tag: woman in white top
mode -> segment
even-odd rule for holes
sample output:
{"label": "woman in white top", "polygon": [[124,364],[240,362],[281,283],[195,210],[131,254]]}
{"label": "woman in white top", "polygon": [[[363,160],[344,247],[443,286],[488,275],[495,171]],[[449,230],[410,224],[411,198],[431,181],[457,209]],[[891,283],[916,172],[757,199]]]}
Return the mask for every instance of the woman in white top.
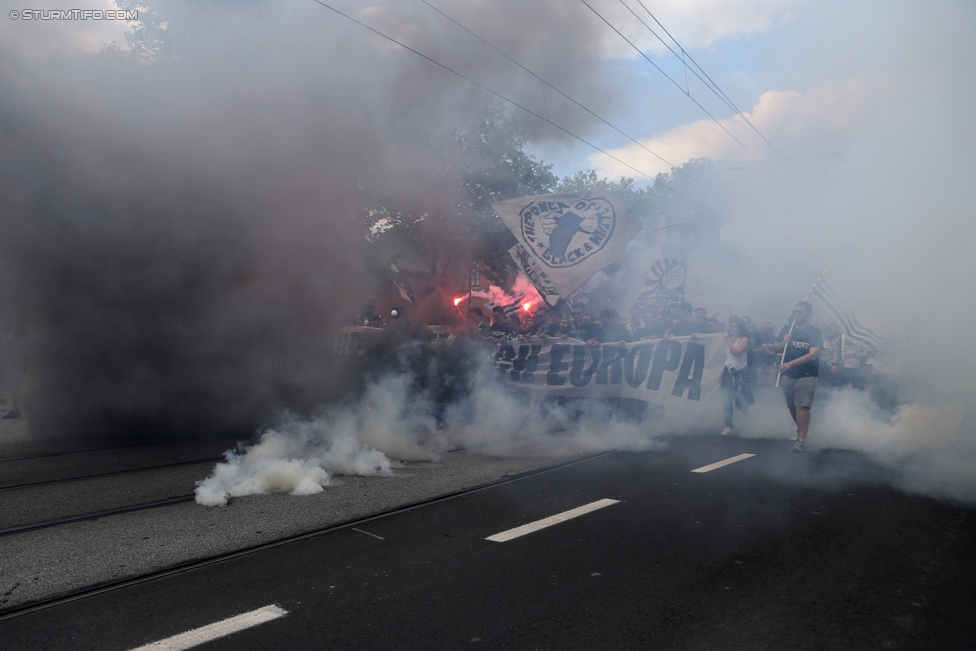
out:
{"label": "woman in white top", "polygon": [[733,405],[737,406],[744,415],[748,413],[748,408],[754,401],[749,385],[749,372],[747,358],[749,346],[749,339],[746,333],[746,326],[740,318],[734,316],[729,318],[729,328],[725,335],[724,339],[726,346],[726,362],[722,375],[721,387],[726,426],[720,434],[727,436],[733,433]]}

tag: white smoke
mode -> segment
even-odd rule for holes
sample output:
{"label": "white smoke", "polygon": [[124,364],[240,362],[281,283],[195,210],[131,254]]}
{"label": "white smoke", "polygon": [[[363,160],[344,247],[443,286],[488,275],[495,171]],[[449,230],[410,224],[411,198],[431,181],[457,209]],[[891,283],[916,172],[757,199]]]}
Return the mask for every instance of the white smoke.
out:
{"label": "white smoke", "polygon": [[389,476],[396,464],[391,460],[434,460],[444,443],[436,433],[429,400],[409,396],[409,377],[393,375],[371,384],[362,400],[354,406],[333,407],[309,419],[286,413],[280,424],[263,432],[258,443],[239,452],[227,451],[225,462],[217,464],[210,476],[198,483],[195,493],[197,503],[213,506],[226,504],[229,497],[280,492],[305,495],[321,492],[334,475]]}
{"label": "white smoke", "polygon": [[[279,424],[264,431],[258,444],[238,452],[231,452],[196,489],[196,502],[205,505],[225,505],[230,497],[281,492],[304,495],[321,492],[338,475],[391,476],[400,461],[437,460],[449,449],[461,446],[491,455],[566,455],[615,449],[644,451],[664,448],[661,436],[718,432],[721,423],[686,414],[679,417],[649,419],[639,424],[626,422],[626,414],[617,422],[607,423],[611,402],[602,400],[567,401],[565,408],[540,397],[531,399],[502,382],[488,361],[472,372],[470,391],[444,408],[438,420],[435,401],[413,389],[411,374],[388,374],[371,383],[359,402],[326,410],[308,419],[288,413]],[[821,389],[815,402],[809,438],[812,453],[825,449],[860,450],[879,465],[894,470],[892,481],[900,490],[945,499],[976,502],[976,449],[962,428],[966,413],[961,402],[934,406],[920,402],[905,404],[892,413],[877,407],[867,391]],[[761,390],[748,416],[735,415],[737,435],[751,438],[787,439],[795,429],[778,389]]]}
{"label": "white smoke", "polygon": [[544,303],[544,299],[529,279],[519,271],[509,292],[498,286],[492,285],[486,290],[473,290],[470,296],[487,299],[486,306],[495,307],[508,307],[518,302],[530,304],[530,310],[534,310]]}
{"label": "white smoke", "polygon": [[195,491],[197,503],[211,506],[227,504],[228,498],[247,495],[288,492],[294,495],[307,495],[321,492],[330,482],[333,474],[360,475],[390,475],[393,463],[385,454],[362,443],[354,435],[340,429],[330,430],[327,426],[328,421],[292,419],[281,428],[265,430],[259,443],[240,452],[227,451],[226,462],[218,464],[209,477],[199,482]]}
{"label": "white smoke", "polygon": [[320,493],[336,475],[391,476],[399,461],[438,460],[449,448],[463,446],[491,455],[536,454],[554,456],[613,449],[649,450],[661,445],[654,437],[665,429],[623,423],[596,427],[588,425],[609,415],[604,400],[588,400],[580,403],[587,411],[577,423],[565,409],[544,401],[530,403],[499,380],[493,367],[486,362],[473,373],[471,392],[445,408],[442,427],[438,430],[434,404],[427,396],[411,391],[412,378],[408,374],[386,375],[370,384],[363,398],[355,404],[328,409],[308,419],[287,413],[280,424],[262,432],[259,443],[237,452],[228,450],[225,462],[217,464],[210,476],[197,483],[196,502],[208,506],[224,506],[231,497],[286,492],[296,495]]}

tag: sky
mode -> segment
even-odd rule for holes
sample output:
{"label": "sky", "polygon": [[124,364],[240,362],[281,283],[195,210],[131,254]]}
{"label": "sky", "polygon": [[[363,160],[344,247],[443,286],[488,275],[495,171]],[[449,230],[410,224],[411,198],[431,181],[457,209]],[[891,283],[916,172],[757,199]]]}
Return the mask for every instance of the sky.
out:
{"label": "sky", "polygon": [[[554,10],[572,14],[575,24],[590,23],[581,49],[599,61],[601,84],[575,89],[572,96],[642,143],[637,145],[609,127],[592,121],[574,132],[623,161],[618,162],[554,129],[529,143],[530,152],[553,164],[559,176],[594,167],[601,175],[634,177],[638,184],[698,154],[734,166],[761,167],[757,159],[793,186],[804,184],[799,177],[804,169],[822,170],[823,157],[836,164],[849,154],[856,122],[870,115],[893,89],[906,93],[932,93],[927,83],[938,69],[925,69],[930,58],[919,50],[940,46],[938,31],[948,27],[962,33],[975,24],[972,3],[946,1],[922,8],[909,2],[814,0],[591,0],[554,5]],[[0,35],[11,49],[29,58],[95,54],[109,43],[124,44],[126,23],[119,21],[7,21],[0,22]],[[524,89],[538,82],[465,34],[465,46],[471,55],[498,61],[510,78],[485,84],[537,112],[559,116],[579,112],[549,88],[549,95]],[[406,27],[414,14],[444,33],[454,28],[417,0],[400,4],[405,10],[396,19],[384,5],[338,0],[334,6],[357,15],[365,22],[416,43],[422,38]],[[641,21],[654,30],[673,51],[684,50],[784,156],[793,160],[797,175],[790,172],[779,156],[692,73]],[[463,20],[466,3],[490,11],[491,2],[462,3],[444,0],[430,4]],[[322,7],[316,8],[322,22],[345,21]],[[520,61],[538,72],[538,52]],[[113,8],[113,0],[94,0],[90,8]],[[363,39],[375,38],[358,26],[346,25]],[[45,8],[74,7],[66,1],[45,4]],[[448,55],[438,59],[450,65],[458,60]],[[415,55],[399,50],[393,56],[409,58]],[[579,36],[567,30],[567,41]],[[623,40],[627,37],[643,54]],[[469,83],[455,78],[459,87]]]}
{"label": "sky", "polygon": [[[892,88],[907,93],[931,94],[931,82],[940,67],[920,50],[937,46],[946,19],[969,21],[953,26],[963,32],[973,27],[974,7],[965,3],[941,3],[937,6],[954,12],[920,8],[909,3],[875,2],[743,2],[731,0],[711,2],[664,2],[644,3],[691,56],[767,138],[803,169],[811,157],[849,154],[857,121],[869,116]],[[613,58],[624,92],[613,108],[613,123],[717,160],[758,167],[756,160],[773,161],[769,166],[781,174],[783,163],[743,122],[693,75],[689,75],[689,94],[704,107],[704,111],[606,25],[604,55]],[[650,36],[634,39],[648,31],[616,1],[591,3],[606,16],[617,4],[616,17],[609,19],[671,77],[684,87],[684,64]],[[604,174],[641,177],[631,170],[581,145],[562,150],[539,151],[563,173],[582,167],[594,167]],[[650,175],[668,170],[668,165],[606,128],[595,140],[596,144]],[[680,165],[691,153],[654,141],[643,142],[672,163]],[[738,144],[705,114],[706,109],[747,146]],[[634,0],[627,1],[639,13],[642,7]],[[949,41],[946,54],[951,61],[953,45]],[[744,17],[734,22],[728,18],[739,13]],[[645,13],[645,21],[658,28]]]}

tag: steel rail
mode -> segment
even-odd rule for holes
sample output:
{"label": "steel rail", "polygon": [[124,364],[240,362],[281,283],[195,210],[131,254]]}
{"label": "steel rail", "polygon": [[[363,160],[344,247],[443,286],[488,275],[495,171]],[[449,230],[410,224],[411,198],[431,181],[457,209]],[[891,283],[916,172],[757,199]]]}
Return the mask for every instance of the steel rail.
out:
{"label": "steel rail", "polygon": [[30,601],[0,613],[0,622],[23,615],[115,590],[132,586],[279,547],[315,537],[355,527],[373,521],[408,512],[428,506],[470,495],[560,469],[594,460],[617,453],[620,450],[611,450],[586,457],[506,477],[481,485],[390,509],[371,515],[315,529],[311,531],[287,536],[280,539],[203,559],[185,562],[168,568],[125,579],[110,581],[67,593],[59,596]]}

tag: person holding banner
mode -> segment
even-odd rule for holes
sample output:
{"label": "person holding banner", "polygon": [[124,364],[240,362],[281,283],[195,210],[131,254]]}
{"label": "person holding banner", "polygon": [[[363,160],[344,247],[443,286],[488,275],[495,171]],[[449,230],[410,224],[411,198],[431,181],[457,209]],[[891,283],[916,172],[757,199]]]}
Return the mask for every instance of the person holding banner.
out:
{"label": "person holding banner", "polygon": [[808,301],[799,301],[792,313],[794,323],[790,334],[786,334],[775,349],[779,351],[785,346],[785,353],[777,370],[782,374],[781,385],[791,416],[797,426],[797,437],[792,452],[805,453],[805,443],[810,421],[810,410],[816,389],[819,370],[819,355],[823,345],[823,337],[821,331],[810,324],[813,308]]}
{"label": "person holding banner", "polygon": [[703,333],[707,333],[707,324],[704,319],[696,319],[691,303],[686,302],[679,305],[678,312],[678,320],[664,333],[670,336],[685,336]]}
{"label": "person holding banner", "polygon": [[742,319],[734,316],[729,318],[729,330],[723,335],[726,346],[726,362],[722,373],[721,388],[725,420],[725,426],[720,435],[728,436],[733,434],[733,415],[734,405],[738,407],[741,413],[745,416],[748,412],[748,407],[755,402],[751,389],[749,379],[748,354],[750,341],[746,333],[746,327]]}
{"label": "person holding banner", "polygon": [[572,315],[573,319],[569,325],[569,330],[565,335],[585,342],[595,338],[598,336],[600,326],[588,320],[585,308],[581,305],[577,305],[572,307]]}

